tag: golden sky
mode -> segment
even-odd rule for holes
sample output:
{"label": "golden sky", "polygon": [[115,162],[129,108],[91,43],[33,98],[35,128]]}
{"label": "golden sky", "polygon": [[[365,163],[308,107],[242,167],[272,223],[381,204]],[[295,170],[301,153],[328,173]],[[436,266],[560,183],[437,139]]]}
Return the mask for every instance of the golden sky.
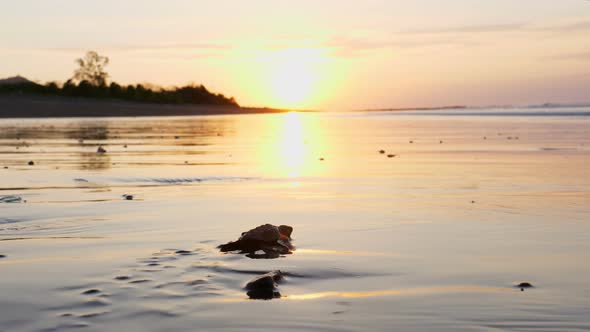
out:
{"label": "golden sky", "polygon": [[330,0],[267,0],[135,1],[19,0],[0,3],[0,77],[19,75],[38,81],[64,81],[73,74],[75,58],[92,49],[110,57],[111,63],[107,68],[113,80],[122,83],[146,82],[165,86],[200,83],[215,91],[234,97],[243,105],[338,110],[416,106],[454,105],[524,104],[550,102],[589,102],[590,96],[590,0],[421,0],[407,1],[385,0],[342,1]]}

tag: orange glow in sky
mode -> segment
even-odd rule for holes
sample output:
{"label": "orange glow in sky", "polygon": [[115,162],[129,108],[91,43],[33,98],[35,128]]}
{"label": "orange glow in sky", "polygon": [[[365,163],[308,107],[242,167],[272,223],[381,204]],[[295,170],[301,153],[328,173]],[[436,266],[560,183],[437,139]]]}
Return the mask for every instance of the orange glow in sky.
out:
{"label": "orange glow in sky", "polygon": [[114,1],[86,2],[63,0],[57,5],[47,1],[9,1],[0,13],[0,78],[19,74],[32,80],[65,82],[75,69],[74,60],[92,49],[112,59],[107,69],[112,80],[122,84],[149,83],[166,87],[183,85],[192,82],[205,85],[209,90],[233,97],[243,106],[336,110],[451,105],[491,105],[590,102],[587,88],[590,84],[590,54],[587,47],[590,36],[590,2],[582,0],[499,0],[478,2],[477,7],[469,0],[367,1],[273,1],[267,0],[233,1],[204,0],[200,1]]}

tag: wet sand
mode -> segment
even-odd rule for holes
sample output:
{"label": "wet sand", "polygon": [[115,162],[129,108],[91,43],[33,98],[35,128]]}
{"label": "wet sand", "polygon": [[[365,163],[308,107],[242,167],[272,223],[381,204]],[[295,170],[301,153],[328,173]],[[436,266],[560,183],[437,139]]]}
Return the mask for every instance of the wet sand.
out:
{"label": "wet sand", "polygon": [[[590,117],[582,114],[531,116],[524,114],[507,115],[387,113],[228,115],[200,117],[48,119],[0,119],[0,196],[17,196],[23,201],[0,204],[0,302],[0,331],[183,331],[187,330],[272,331],[590,331],[589,241],[590,227]],[[215,246],[236,239],[241,232],[267,222],[294,226],[295,253],[276,259],[251,259],[242,255],[220,253]],[[277,288],[282,297],[271,300],[250,300],[243,286],[254,277],[279,268],[286,276]],[[535,286],[522,291],[514,285],[526,280]],[[96,153],[99,146],[107,152]]]}

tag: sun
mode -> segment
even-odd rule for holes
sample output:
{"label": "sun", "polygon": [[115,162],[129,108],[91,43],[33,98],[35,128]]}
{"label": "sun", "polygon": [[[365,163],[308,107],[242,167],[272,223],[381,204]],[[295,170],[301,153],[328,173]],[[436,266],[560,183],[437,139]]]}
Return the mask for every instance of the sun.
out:
{"label": "sun", "polygon": [[269,80],[273,103],[281,107],[294,108],[301,108],[310,103],[310,101],[317,93],[322,73],[321,66],[325,59],[324,55],[320,49],[308,48],[295,48],[276,51],[269,55],[267,59],[268,65]]}

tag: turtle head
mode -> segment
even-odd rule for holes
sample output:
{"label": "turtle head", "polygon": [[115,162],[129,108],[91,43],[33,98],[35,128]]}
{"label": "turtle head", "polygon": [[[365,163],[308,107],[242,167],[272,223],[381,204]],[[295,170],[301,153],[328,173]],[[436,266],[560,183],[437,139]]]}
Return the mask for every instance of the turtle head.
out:
{"label": "turtle head", "polygon": [[290,237],[292,233],[293,229],[293,227],[285,225],[279,225],[278,228],[280,234],[288,239],[292,238]]}

